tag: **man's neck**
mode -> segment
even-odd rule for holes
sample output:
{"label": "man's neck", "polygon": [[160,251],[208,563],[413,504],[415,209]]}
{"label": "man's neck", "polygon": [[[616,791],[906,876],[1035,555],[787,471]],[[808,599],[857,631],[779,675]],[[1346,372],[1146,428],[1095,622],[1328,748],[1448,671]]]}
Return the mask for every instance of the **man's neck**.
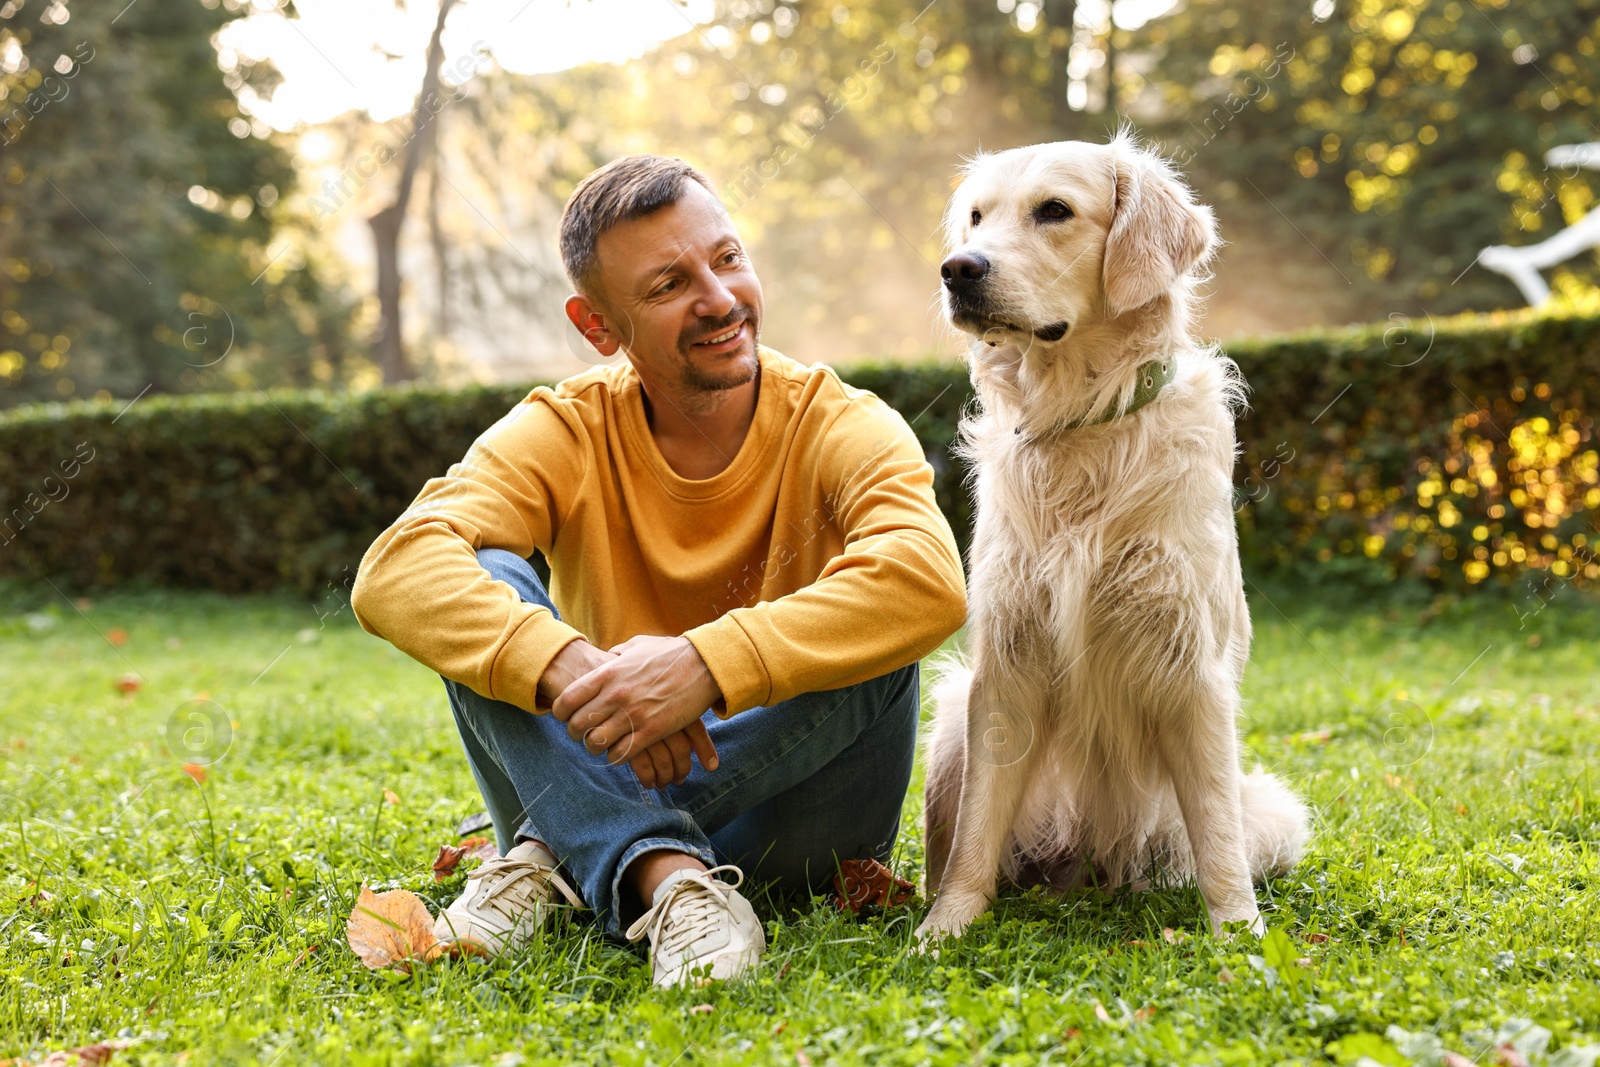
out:
{"label": "man's neck", "polygon": [[657,381],[641,379],[645,416],[653,438],[663,457],[675,473],[686,479],[701,480],[713,477],[727,468],[739,451],[752,425],[757,406],[762,375],[758,372],[750,382],[728,390],[698,391],[690,396],[680,396]]}

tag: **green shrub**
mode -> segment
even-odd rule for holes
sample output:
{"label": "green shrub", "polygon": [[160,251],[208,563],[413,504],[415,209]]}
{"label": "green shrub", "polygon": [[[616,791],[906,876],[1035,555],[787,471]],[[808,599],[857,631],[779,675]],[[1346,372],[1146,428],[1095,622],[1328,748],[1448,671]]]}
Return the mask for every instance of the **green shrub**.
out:
{"label": "green shrub", "polygon": [[[1595,579],[1600,566],[1591,554],[1589,515],[1600,503],[1591,401],[1600,389],[1600,317],[1520,313],[1302,334],[1233,344],[1228,348],[1252,388],[1251,409],[1238,424],[1242,454],[1236,477],[1242,551],[1252,572],[1378,581],[1410,576],[1444,586],[1466,586],[1532,569],[1556,579]],[[473,439],[526,394],[528,385],[447,390],[407,387],[357,394],[284,392],[144,399],[131,406],[89,402],[21,408],[0,417],[0,576],[50,578],[65,590],[137,581],[239,592],[287,586],[307,593],[349,581],[365,548],[409,503],[424,482],[460,458]],[[868,363],[842,369],[845,378],[880,395],[907,417],[936,467],[938,499],[965,547],[973,516],[963,469],[948,450],[972,391],[959,365]]]}

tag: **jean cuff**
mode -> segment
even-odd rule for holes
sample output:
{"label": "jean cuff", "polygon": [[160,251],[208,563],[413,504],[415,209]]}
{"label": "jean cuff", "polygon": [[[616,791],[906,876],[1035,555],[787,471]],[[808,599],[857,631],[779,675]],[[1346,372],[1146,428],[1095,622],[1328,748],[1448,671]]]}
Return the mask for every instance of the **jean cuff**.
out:
{"label": "jean cuff", "polygon": [[[605,918],[605,932],[616,937],[621,937],[622,875],[639,856],[652,851],[675,851],[696,857],[709,869],[717,865],[714,852],[708,847],[703,847],[682,839],[656,837],[638,840],[626,850],[619,861],[612,882],[609,914]],[[642,901],[647,910],[650,906],[651,901]]]}

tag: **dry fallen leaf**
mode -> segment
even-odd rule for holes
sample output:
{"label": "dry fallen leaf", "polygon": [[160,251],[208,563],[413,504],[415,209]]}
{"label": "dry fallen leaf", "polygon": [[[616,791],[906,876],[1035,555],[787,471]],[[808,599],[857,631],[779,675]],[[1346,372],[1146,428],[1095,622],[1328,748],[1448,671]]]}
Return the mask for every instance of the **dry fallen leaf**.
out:
{"label": "dry fallen leaf", "polygon": [[401,803],[399,796],[391,790],[386,788],[383,792],[384,800],[384,804],[392,806],[397,806]]}
{"label": "dry fallen leaf", "polygon": [[1307,932],[1301,934],[1302,939],[1311,943],[1326,943],[1329,939],[1329,935],[1322,933],[1317,933]]}
{"label": "dry fallen leaf", "polygon": [[1509,1044],[1503,1044],[1496,1049],[1493,1062],[1501,1067],[1530,1067],[1529,1062],[1518,1049]]}
{"label": "dry fallen leaf", "polygon": [[143,683],[139,675],[129,671],[119,676],[114,680],[113,685],[117,690],[125,695],[130,695],[140,689]]}
{"label": "dry fallen leaf", "polygon": [[435,882],[442,882],[452,876],[462,860],[475,857],[485,861],[499,857],[498,850],[490,840],[483,837],[475,836],[464,839],[458,846],[442,845],[432,866]]}
{"label": "dry fallen leaf", "polygon": [[[139,1039],[119,1039],[89,1045],[70,1050],[59,1050],[51,1053],[32,1067],[102,1067],[109,1062],[116,1052],[133,1046],[139,1043]],[[18,1067],[28,1067],[23,1061],[15,1061]]]}
{"label": "dry fallen leaf", "polygon": [[442,953],[442,949],[433,931],[433,919],[423,902],[413,893],[398,889],[375,895],[364,883],[347,925],[347,939],[352,949],[370,969],[392,967],[408,973],[414,961],[430,962]]}
{"label": "dry fallen leaf", "polygon": [[1218,981],[1222,983],[1231,983],[1236,979],[1230,969],[1224,967],[1219,972],[1218,977]]}
{"label": "dry fallen leaf", "polygon": [[207,769],[204,765],[189,763],[185,763],[182,767],[183,772],[193,779],[198,784],[204,784],[207,778],[208,773]]}
{"label": "dry fallen leaf", "polygon": [[857,914],[865,906],[894,907],[906,903],[916,892],[912,883],[894,874],[892,870],[873,859],[842,861],[834,882],[834,902],[842,910]]}

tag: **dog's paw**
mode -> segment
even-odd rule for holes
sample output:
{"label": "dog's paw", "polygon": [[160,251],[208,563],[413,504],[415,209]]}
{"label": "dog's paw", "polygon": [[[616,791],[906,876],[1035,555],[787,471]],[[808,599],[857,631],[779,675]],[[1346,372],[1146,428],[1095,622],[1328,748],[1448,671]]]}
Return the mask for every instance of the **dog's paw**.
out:
{"label": "dog's paw", "polygon": [[982,897],[960,898],[952,897],[947,893],[941,895],[928,915],[916,931],[919,952],[926,952],[934,945],[945,938],[961,936],[969,925],[987,909],[988,900]]}
{"label": "dog's paw", "polygon": [[1266,934],[1266,925],[1258,910],[1252,907],[1249,911],[1227,916],[1219,915],[1212,916],[1212,927],[1214,936],[1219,940],[1230,940],[1236,931],[1245,931],[1258,940]]}

